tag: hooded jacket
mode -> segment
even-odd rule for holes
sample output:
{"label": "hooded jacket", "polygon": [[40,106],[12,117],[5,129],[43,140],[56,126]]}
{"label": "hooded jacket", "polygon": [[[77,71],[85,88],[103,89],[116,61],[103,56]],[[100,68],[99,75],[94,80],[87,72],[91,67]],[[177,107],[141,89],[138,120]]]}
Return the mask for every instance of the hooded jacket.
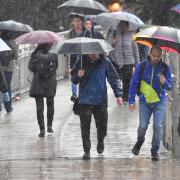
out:
{"label": "hooded jacket", "polygon": [[118,75],[115,70],[112,64],[105,56],[101,55],[100,55],[98,60],[94,61],[94,62],[88,59],[87,55],[84,55],[83,58],[83,67],[81,67],[85,70],[85,74],[84,77],[80,78],[78,76],[78,71],[80,68],[80,61],[77,63],[71,73],[72,77],[72,79],[71,79],[73,83],[78,84],[79,82],[79,104],[98,105],[107,105],[107,91],[106,78],[113,90],[115,97],[120,97],[122,96],[122,92]]}
{"label": "hooded jacket", "polygon": [[[84,19],[84,30],[82,34],[83,37],[86,37],[98,39],[104,39],[104,38],[100,32],[99,34],[99,32],[94,30],[94,20],[93,22],[92,18],[88,17]],[[88,20],[92,22],[92,27],[90,31],[87,31],[85,28],[85,24],[87,20],[88,22]]]}

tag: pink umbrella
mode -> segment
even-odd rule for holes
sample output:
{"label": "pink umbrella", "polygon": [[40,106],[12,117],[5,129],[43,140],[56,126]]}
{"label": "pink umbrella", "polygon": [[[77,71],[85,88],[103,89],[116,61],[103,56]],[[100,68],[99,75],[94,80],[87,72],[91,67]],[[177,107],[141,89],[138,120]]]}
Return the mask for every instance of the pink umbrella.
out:
{"label": "pink umbrella", "polygon": [[27,33],[26,33],[16,38],[15,41],[19,44],[35,44],[52,43],[57,42],[63,39],[61,38],[55,33],[51,31],[41,30],[36,30],[38,31],[34,31]]}

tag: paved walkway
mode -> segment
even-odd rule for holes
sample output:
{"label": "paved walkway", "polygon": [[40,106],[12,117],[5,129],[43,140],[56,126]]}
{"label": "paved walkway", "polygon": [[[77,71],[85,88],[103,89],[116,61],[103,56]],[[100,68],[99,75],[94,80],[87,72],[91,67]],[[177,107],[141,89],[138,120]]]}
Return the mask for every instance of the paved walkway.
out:
{"label": "paved walkway", "polygon": [[96,139],[96,130],[94,122],[92,120],[91,135],[92,146],[91,153],[91,161],[83,161],[81,157],[83,154],[79,122],[79,118],[72,113],[72,104],[70,101],[70,83],[67,79],[59,83],[55,102],[54,135],[46,134],[45,138],[38,138],[39,129],[37,125],[34,99],[28,97],[28,95],[23,96],[20,101],[14,102],[14,110],[12,114],[7,114],[3,111],[0,117],[0,180],[24,180],[75,179],[79,180],[92,179],[101,179],[114,180],[118,179],[127,180],[131,179],[134,180],[168,180],[172,179],[176,180],[180,180],[180,160],[176,160],[172,159],[170,154],[162,147],[160,151],[161,159],[159,162],[151,162],[150,156],[150,152],[152,133],[152,123],[148,131],[146,140],[138,157],[132,155],[131,150],[136,140],[136,132],[138,124],[138,110],[134,113],[130,113],[127,106],[119,107],[116,105],[116,101],[110,88],[108,89],[109,93],[109,111],[108,134],[105,141],[105,152],[99,157],[96,151],[97,140]]}

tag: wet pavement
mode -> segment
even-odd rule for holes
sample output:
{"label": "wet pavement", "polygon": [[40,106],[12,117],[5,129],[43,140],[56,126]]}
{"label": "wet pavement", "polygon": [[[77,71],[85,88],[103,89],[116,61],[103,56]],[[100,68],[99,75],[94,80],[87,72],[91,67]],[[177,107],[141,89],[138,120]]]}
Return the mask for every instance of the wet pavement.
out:
{"label": "wet pavement", "polygon": [[55,100],[55,114],[53,128],[56,133],[52,134],[46,133],[45,138],[38,138],[39,131],[36,119],[35,103],[33,98],[30,98],[26,95],[22,96],[20,101],[14,102],[14,110],[11,114],[7,114],[3,111],[0,117],[0,180],[39,180],[60,179],[64,180],[68,179],[87,180],[91,179],[114,180],[120,179],[125,180],[180,180],[180,160],[176,160],[172,158],[170,153],[162,146],[160,151],[161,159],[159,162],[152,162],[150,158],[150,153],[152,133],[152,122],[146,136],[146,140],[138,157],[132,155],[131,150],[136,140],[136,134],[138,123],[138,107],[135,113],[130,113],[127,106],[119,107],[116,104],[116,100],[113,95],[112,91],[109,87],[109,111],[108,134],[105,140],[105,152],[99,157],[96,151],[97,140],[96,139],[96,130],[94,120],[92,120],[91,131],[91,139],[92,143],[91,154],[91,160],[87,161],[82,160],[83,151],[82,146],[79,122],[79,118],[72,113],[72,104],[70,101],[70,81],[64,80],[59,83]]}

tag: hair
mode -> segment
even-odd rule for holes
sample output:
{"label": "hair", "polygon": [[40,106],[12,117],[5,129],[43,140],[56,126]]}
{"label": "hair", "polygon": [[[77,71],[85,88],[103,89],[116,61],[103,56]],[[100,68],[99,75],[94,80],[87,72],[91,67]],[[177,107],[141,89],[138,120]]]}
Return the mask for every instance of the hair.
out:
{"label": "hair", "polygon": [[154,47],[153,45],[150,51],[150,55],[154,49],[155,50],[156,50],[162,54],[162,50],[158,45],[154,45]]}

